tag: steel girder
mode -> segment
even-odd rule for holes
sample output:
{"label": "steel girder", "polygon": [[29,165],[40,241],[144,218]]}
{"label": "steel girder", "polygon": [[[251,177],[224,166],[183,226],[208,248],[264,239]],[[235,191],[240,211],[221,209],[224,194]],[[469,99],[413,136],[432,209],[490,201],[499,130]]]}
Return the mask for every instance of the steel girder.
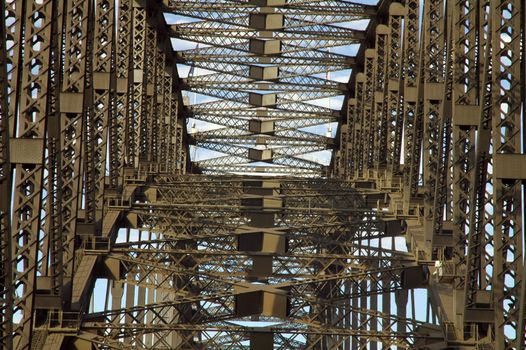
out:
{"label": "steel girder", "polygon": [[[392,314],[389,307],[371,307],[368,303],[382,296],[425,285],[427,278],[427,262],[419,262],[412,254],[398,251],[391,246],[376,246],[370,242],[379,238],[389,239],[402,233],[400,223],[368,206],[368,196],[378,197],[378,192],[352,188],[349,183],[329,180],[190,175],[176,176],[151,174],[129,176],[124,183],[129,197],[109,202],[108,209],[119,212],[128,229],[138,230],[141,238],[135,241],[128,233],[122,242],[122,236],[86,237],[82,247],[86,257],[97,257],[100,261],[100,278],[107,278],[105,311],[84,313],[77,328],[89,342],[110,347],[121,338],[123,347],[168,348],[258,348],[253,333],[260,333],[282,348],[321,348],[371,342],[388,346],[411,347],[419,341],[436,342],[439,333],[436,326]],[[280,325],[262,329],[243,325],[251,320],[271,322]],[[415,272],[420,281],[410,286],[404,275]]]}
{"label": "steel girder", "polygon": [[525,10],[524,3],[519,1],[445,1],[406,1],[400,4],[394,3],[385,11],[385,19],[370,29],[374,44],[356,60],[363,62],[363,69],[353,71],[353,92],[347,102],[347,123],[341,123],[339,149],[333,162],[335,174],[351,180],[371,182],[378,189],[390,189],[399,214],[417,213],[422,220],[408,224],[408,239],[412,241],[412,247],[428,258],[437,261],[437,274],[448,273],[432,290],[442,322],[450,325],[449,339],[471,339],[496,349],[517,349],[525,347],[524,298],[524,229],[522,225],[524,214],[523,184],[524,178],[524,148],[518,140],[523,135],[525,74],[524,46]]}
{"label": "steel girder", "polygon": [[[1,349],[140,349],[374,349],[383,348],[452,349],[526,349],[526,292],[523,238],[525,160],[524,138],[526,5],[520,0],[429,0],[381,1],[376,7],[337,0],[160,1],[102,0],[7,0],[0,4],[0,322]],[[429,303],[426,322],[415,318],[416,289],[426,289]],[[191,162],[188,144],[223,153],[220,157]],[[186,134],[188,117],[217,125],[218,129]],[[312,100],[344,95],[342,111],[312,104]],[[215,98],[211,101],[183,106],[182,89]],[[336,138],[303,130],[338,121]],[[353,68],[349,84],[337,83],[322,74]],[[329,167],[304,155],[323,150],[334,151]],[[173,51],[172,38],[188,39],[201,46],[185,51]],[[355,58],[340,53],[334,46],[361,44]],[[168,26],[163,16],[168,13],[196,19]],[[371,18],[366,31],[350,30],[347,22]],[[181,80],[176,64],[190,65],[195,73]],[[393,242],[404,237],[408,251],[401,251]],[[211,70],[211,74],[195,75],[197,69]],[[280,175],[276,177],[248,176],[262,173]]]}
{"label": "steel girder", "polygon": [[[75,293],[74,277],[82,260],[78,250],[79,231],[96,233],[104,212],[105,190],[118,188],[125,168],[140,158],[155,162],[166,171],[176,174],[184,168],[185,149],[182,136],[177,139],[177,128],[184,129],[184,124],[177,125],[177,109],[181,98],[178,94],[174,54],[166,36],[149,36],[149,52],[134,50],[130,45],[144,43],[143,31],[154,33],[165,24],[160,12],[151,11],[148,20],[144,8],[131,1],[120,1],[118,10],[115,1],[58,1],[54,0],[40,1],[11,0],[2,2],[0,92],[0,149],[1,227],[1,348],[10,349],[39,348],[45,340],[47,331],[41,329],[42,322],[58,313],[78,312],[78,307],[72,305]],[[140,120],[135,114],[145,101],[151,113],[141,133],[132,134],[138,127]],[[137,60],[131,59],[130,52],[151,58],[143,67],[145,72],[133,70]],[[144,139],[141,152],[134,146],[140,139]]]}

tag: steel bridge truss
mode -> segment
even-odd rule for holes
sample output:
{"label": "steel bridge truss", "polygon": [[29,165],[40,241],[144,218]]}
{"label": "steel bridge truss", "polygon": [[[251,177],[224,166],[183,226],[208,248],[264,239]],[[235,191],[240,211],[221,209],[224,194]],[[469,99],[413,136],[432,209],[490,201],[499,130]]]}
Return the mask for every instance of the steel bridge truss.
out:
{"label": "steel bridge truss", "polygon": [[[430,349],[526,349],[526,272],[524,265],[526,150],[526,4],[520,0],[382,0],[375,6],[340,0],[9,0],[0,2],[0,349],[229,349],[233,350],[310,349],[323,350]],[[336,82],[329,75],[352,68],[349,83]],[[191,156],[193,146],[218,155],[199,160]],[[186,130],[192,120],[215,126],[207,130]],[[344,101],[339,111],[322,101],[336,97]],[[194,43],[194,49],[180,50],[174,38]],[[201,97],[192,104],[185,98],[188,91]],[[364,30],[353,29],[360,20],[369,20]],[[191,73],[183,79],[178,73],[185,64]],[[324,131],[336,122],[336,137]],[[330,163],[322,162],[319,153],[330,154]],[[425,320],[416,315],[425,308]]]}
{"label": "steel bridge truss", "polygon": [[200,148],[219,152],[221,156],[195,162],[196,170],[205,173],[273,173],[312,177],[326,175],[326,166],[308,156],[334,147],[332,135],[309,132],[305,128],[321,127],[339,120],[340,112],[313,102],[345,94],[346,84],[327,79],[331,72],[350,68],[354,61],[353,57],[331,52],[331,48],[359,44],[364,38],[364,31],[348,29],[340,24],[368,18],[374,13],[374,7],[340,1],[316,1],[312,2],[290,1],[265,2],[207,1],[205,6],[201,1],[167,1],[165,9],[169,13],[201,19],[170,26],[175,38],[196,42],[198,47],[179,53],[180,61],[192,67],[191,72],[200,68],[215,72],[207,75],[191,75],[183,81],[183,88],[195,93],[215,98],[197,101],[188,108],[188,116],[197,120],[215,124],[216,129],[192,133],[190,142]]}

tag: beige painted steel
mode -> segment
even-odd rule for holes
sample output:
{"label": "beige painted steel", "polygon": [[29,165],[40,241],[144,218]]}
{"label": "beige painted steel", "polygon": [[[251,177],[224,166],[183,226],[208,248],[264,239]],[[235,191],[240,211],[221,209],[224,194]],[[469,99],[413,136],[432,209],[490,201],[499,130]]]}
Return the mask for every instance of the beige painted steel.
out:
{"label": "beige painted steel", "polygon": [[[184,0],[52,0],[34,1],[14,0],[0,3],[0,271],[0,349],[314,349],[319,350],[438,349],[526,349],[526,291],[523,234],[526,163],[524,143],[526,80],[526,6],[522,0],[432,0],[380,1],[375,7],[341,0],[304,1],[258,0],[239,2]],[[207,130],[186,131],[194,120],[218,126]],[[168,25],[166,13],[198,20]],[[342,23],[369,19],[366,30],[352,29]],[[195,43],[195,47],[181,52],[173,37]],[[197,160],[193,146],[219,155]],[[352,57],[336,47],[360,44]],[[214,99],[189,102],[188,91]],[[349,82],[340,82],[336,72],[352,70]],[[246,322],[273,322],[271,327],[250,327]],[[181,64],[191,67],[188,77],[179,76]],[[329,154],[329,164],[314,155]]]}

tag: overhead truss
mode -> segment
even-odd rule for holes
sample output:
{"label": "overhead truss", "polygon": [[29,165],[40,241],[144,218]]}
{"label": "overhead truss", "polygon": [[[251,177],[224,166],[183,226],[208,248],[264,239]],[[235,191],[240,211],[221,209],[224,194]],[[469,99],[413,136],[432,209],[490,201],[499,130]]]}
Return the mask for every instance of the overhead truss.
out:
{"label": "overhead truss", "polygon": [[[524,267],[526,151],[526,6],[523,0],[384,0],[374,5],[342,0],[6,0],[0,4],[0,349],[256,349],[376,350],[381,349],[480,349],[517,350],[526,348],[526,271]],[[349,82],[336,81],[335,76],[351,69]],[[192,156],[194,147],[209,156]],[[193,47],[183,51],[182,42],[190,42]],[[194,123],[211,127],[187,128]]]}
{"label": "overhead truss", "polygon": [[[338,121],[340,114],[329,105],[315,102],[346,94],[346,85],[329,79],[331,72],[352,68],[354,57],[331,52],[332,48],[359,44],[364,38],[364,31],[349,29],[349,23],[368,18],[375,12],[373,6],[340,1],[291,2],[281,1],[209,1],[205,3],[196,1],[169,1],[164,4],[166,12],[194,20],[172,25],[171,36],[196,43],[196,47],[179,53],[180,62],[192,67],[191,74],[184,82],[184,89],[209,98],[197,100],[187,108],[189,117],[215,125],[213,130],[192,132],[190,142],[199,148],[219,152],[218,156],[195,162],[196,170],[205,173],[243,173],[247,172],[290,174],[305,176],[326,176],[326,165],[308,156],[318,152],[333,150],[333,134],[326,135],[327,125]],[[213,72],[205,75],[195,74],[199,69]]]}

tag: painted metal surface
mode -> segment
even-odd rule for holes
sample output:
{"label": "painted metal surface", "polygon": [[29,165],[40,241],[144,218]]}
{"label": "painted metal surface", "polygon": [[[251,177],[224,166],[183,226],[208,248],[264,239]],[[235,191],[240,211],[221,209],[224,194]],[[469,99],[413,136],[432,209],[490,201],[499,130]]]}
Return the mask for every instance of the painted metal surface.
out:
{"label": "painted metal surface", "polygon": [[[0,3],[0,345],[1,349],[395,349],[526,349],[526,290],[524,262],[524,219],[526,66],[526,6],[522,0],[429,0],[381,1],[376,7],[339,0],[182,0],[178,1],[106,0],[7,0]],[[344,95],[341,111],[314,105],[311,100]],[[188,133],[185,126],[190,119],[217,124],[218,129]],[[223,154],[218,157],[198,161],[190,156],[191,145]],[[335,138],[303,130],[338,123]],[[348,84],[330,80],[328,74],[343,69],[353,69]],[[213,71],[180,78],[177,64]],[[329,166],[305,156],[323,150],[333,153]],[[216,98],[189,104],[183,97],[184,90]],[[336,53],[335,46],[360,44],[355,57]],[[201,45],[182,52],[172,45],[173,37]],[[193,17],[196,21],[168,25],[166,14]],[[341,23],[369,18],[366,30],[354,30]],[[416,314],[426,300],[425,320]]]}

